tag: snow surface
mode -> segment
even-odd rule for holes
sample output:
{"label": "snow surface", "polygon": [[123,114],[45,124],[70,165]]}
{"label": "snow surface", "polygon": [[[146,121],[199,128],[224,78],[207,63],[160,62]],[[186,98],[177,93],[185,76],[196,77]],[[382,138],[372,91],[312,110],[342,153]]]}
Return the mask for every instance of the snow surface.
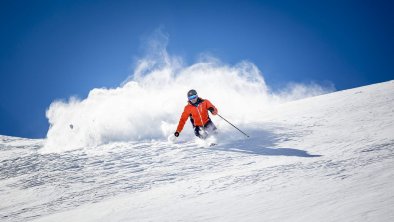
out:
{"label": "snow surface", "polygon": [[[261,113],[261,119],[241,127],[251,136],[248,140],[235,130],[218,135],[218,146],[207,148],[195,141],[188,141],[187,137],[173,144],[163,140],[124,142],[113,142],[88,148],[74,149],[64,152],[42,153],[46,141],[0,136],[0,221],[201,221],[394,221],[394,81],[382,83],[290,102],[275,106]],[[220,121],[216,116],[213,121]]]}

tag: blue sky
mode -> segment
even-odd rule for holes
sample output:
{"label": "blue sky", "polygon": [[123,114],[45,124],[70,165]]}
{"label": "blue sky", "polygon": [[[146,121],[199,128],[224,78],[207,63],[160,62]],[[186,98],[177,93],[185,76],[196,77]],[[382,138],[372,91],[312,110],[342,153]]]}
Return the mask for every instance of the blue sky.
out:
{"label": "blue sky", "polygon": [[245,59],[256,64],[263,73],[268,85],[278,90],[288,82],[314,82],[322,84],[332,82],[338,90],[350,88],[390,80],[394,78],[394,1],[209,1],[105,1],[39,0],[35,1],[3,0],[0,4],[0,135],[6,135],[37,138],[45,136],[48,128],[45,111],[53,100],[77,96],[83,99],[91,89],[98,87],[116,87],[132,73],[134,59],[142,55],[144,42],[156,29],[161,28],[169,35],[168,53],[183,57],[187,63],[193,63],[201,53],[209,53],[230,64],[235,64]]}

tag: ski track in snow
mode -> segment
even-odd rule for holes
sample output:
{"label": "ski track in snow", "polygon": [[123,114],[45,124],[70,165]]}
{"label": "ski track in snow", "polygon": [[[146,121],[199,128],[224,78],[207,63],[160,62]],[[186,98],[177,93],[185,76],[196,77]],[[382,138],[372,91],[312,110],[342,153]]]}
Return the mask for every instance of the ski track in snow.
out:
{"label": "ski track in snow", "polygon": [[76,221],[134,221],[299,221],[389,221],[394,219],[394,171],[394,81],[383,83],[334,93],[283,104],[264,114],[264,119],[247,129],[252,138],[233,140],[219,140],[219,145],[209,148],[201,148],[193,142],[174,144],[162,141],[114,143],[61,153],[39,154],[44,141],[0,136],[0,221]]}

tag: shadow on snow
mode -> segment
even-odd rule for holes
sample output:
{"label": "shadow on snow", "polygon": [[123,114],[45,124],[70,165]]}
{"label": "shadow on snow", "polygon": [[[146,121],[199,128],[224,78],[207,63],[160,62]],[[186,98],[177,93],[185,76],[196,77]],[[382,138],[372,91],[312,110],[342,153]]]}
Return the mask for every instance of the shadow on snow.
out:
{"label": "shadow on snow", "polygon": [[249,131],[250,138],[236,141],[232,141],[224,146],[218,146],[213,148],[213,150],[223,151],[236,152],[248,154],[260,155],[273,156],[284,156],[307,157],[320,157],[323,155],[318,155],[310,154],[304,150],[293,148],[275,148],[279,142],[285,140],[289,140],[293,137],[297,137],[297,135],[293,135],[277,134],[270,130],[266,130],[258,129]]}
{"label": "shadow on snow", "polygon": [[231,148],[218,148],[220,147],[213,149],[215,150],[224,151],[237,152],[242,153],[259,155],[274,156],[286,156],[307,157],[319,157],[323,155],[317,155],[309,154],[307,151],[298,149],[290,148],[271,148],[253,147],[245,148],[247,147]]}

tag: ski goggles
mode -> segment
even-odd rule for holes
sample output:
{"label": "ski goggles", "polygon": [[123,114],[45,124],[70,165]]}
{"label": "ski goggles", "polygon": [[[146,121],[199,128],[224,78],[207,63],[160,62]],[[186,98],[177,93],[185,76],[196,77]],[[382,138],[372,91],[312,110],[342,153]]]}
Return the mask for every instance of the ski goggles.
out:
{"label": "ski goggles", "polygon": [[199,96],[195,95],[191,95],[193,96],[189,96],[188,99],[191,100],[195,99]]}

